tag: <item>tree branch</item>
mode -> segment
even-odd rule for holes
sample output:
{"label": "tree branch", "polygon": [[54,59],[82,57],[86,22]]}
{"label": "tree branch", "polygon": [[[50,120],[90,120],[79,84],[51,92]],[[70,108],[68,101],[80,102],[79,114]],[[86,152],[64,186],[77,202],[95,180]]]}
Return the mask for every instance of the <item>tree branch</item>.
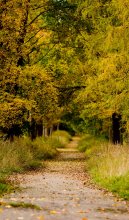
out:
{"label": "tree branch", "polygon": [[52,47],[53,48],[50,48],[48,52],[42,57],[37,61],[33,64],[35,65],[36,64],[46,57],[49,53],[56,45],[55,43]]}
{"label": "tree branch", "polygon": [[27,26],[27,27],[31,25],[34,21],[44,13],[47,11],[43,11],[39,13]]}
{"label": "tree branch", "polygon": [[39,30],[32,36],[23,44],[26,44],[27,43],[37,35],[40,31],[41,30],[43,29],[41,29]]}

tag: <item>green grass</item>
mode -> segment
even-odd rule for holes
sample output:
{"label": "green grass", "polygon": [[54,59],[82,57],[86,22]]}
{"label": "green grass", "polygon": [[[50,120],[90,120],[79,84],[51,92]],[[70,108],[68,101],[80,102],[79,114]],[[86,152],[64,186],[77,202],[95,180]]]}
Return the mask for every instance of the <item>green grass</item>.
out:
{"label": "green grass", "polygon": [[4,195],[5,193],[9,193],[15,190],[15,187],[10,183],[8,183],[10,182],[6,180],[5,176],[1,176],[0,179],[0,195]]}
{"label": "green grass", "polygon": [[23,208],[28,208],[37,210],[41,210],[41,208],[40,207],[36,205],[31,203],[17,202],[18,203],[14,202],[10,202],[12,203],[7,204],[15,208],[20,208],[18,207]]}
{"label": "green grass", "polygon": [[12,191],[12,189],[11,185],[10,185],[6,183],[0,183],[0,195],[3,195],[4,193],[8,193]]}
{"label": "green grass", "polygon": [[79,149],[85,151],[86,156],[87,160],[87,167],[94,181],[99,185],[118,195],[122,198],[129,200],[129,148],[126,146],[112,145],[103,140],[93,137],[89,135],[87,139],[87,135],[83,137],[79,144]]}

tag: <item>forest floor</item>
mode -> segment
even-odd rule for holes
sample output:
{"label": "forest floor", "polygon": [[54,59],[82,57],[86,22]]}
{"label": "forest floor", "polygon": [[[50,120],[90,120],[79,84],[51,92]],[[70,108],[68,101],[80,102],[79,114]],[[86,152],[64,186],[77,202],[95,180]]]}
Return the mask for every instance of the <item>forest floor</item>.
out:
{"label": "forest floor", "polygon": [[129,220],[129,209],[128,204],[124,201],[120,200],[105,190],[100,189],[94,185],[91,181],[89,176],[85,169],[86,169],[86,161],[83,153],[78,152],[77,147],[78,142],[79,138],[75,136],[72,141],[63,149],[59,149],[60,153],[58,157],[54,160],[50,161],[45,161],[46,165],[46,168],[35,173],[35,171],[23,174],[18,174],[11,177],[11,179],[19,184],[21,189],[8,195],[6,195],[0,199],[0,220],[102,220]]}

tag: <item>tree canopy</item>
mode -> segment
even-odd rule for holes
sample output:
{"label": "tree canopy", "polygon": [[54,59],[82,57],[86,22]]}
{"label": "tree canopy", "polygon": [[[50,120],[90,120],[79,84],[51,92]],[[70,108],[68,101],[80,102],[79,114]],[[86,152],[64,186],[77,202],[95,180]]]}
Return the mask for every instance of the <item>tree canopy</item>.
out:
{"label": "tree canopy", "polygon": [[123,130],[128,134],[129,126],[128,118],[129,116],[129,89],[128,64],[129,57],[128,53],[129,17],[129,5],[128,1],[114,0],[81,0],[77,1],[67,0],[47,0],[43,1],[25,0],[2,0],[0,4],[0,71],[0,127],[3,132],[8,133],[17,130],[20,134],[31,127],[32,118],[36,125],[43,124],[50,126],[60,121],[63,121],[71,126],[76,130],[83,130],[89,126],[90,129],[109,136],[108,132],[112,129],[112,121],[116,120],[120,120],[119,132]]}

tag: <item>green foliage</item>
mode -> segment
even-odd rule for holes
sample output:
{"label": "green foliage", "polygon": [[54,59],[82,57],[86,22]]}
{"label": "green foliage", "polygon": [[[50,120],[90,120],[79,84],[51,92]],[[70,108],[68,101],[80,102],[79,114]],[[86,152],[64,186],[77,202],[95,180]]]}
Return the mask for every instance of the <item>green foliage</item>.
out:
{"label": "green foliage", "polygon": [[64,147],[68,144],[67,143],[71,140],[71,135],[67,132],[62,130],[58,130],[58,131],[53,132],[51,139],[52,140],[56,143],[58,144],[55,144],[57,148]]}
{"label": "green foliage", "polygon": [[[78,18],[77,18],[75,13],[77,8],[77,4],[72,2],[68,0],[63,0],[59,1],[51,0],[48,5],[49,10],[47,11],[46,12],[43,17],[46,23],[46,26],[54,32],[54,35],[52,41],[55,42],[62,42],[67,44],[67,45],[72,43],[71,39],[75,37],[76,31],[76,27],[78,23]],[[71,37],[69,36],[69,32],[71,32]],[[61,31],[62,30],[64,31]]]}
{"label": "green foliage", "polygon": [[36,138],[36,140],[34,140],[34,141],[30,143],[30,146],[32,150],[33,151],[36,158],[41,160],[44,159],[51,159],[57,155],[56,147],[54,144],[53,146],[51,142],[48,137],[47,140],[45,137],[45,139],[41,137],[42,138]]}
{"label": "green foliage", "polygon": [[81,152],[85,152],[86,153],[86,157],[87,156],[93,153],[94,151],[99,149],[101,143],[102,145],[102,143],[107,141],[106,140],[104,137],[97,137],[90,134],[85,134],[80,140],[78,144],[78,147]]}

